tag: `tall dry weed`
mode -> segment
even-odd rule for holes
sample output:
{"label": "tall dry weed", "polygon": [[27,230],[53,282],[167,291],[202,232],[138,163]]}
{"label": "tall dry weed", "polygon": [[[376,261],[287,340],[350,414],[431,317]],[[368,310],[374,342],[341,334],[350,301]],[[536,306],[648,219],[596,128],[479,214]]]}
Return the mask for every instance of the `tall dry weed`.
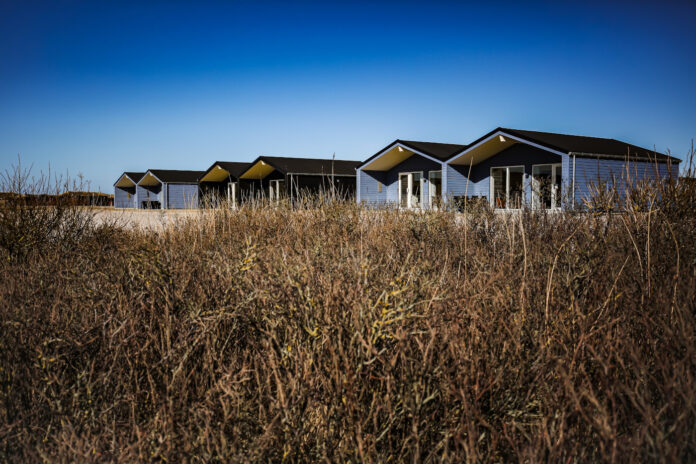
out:
{"label": "tall dry weed", "polygon": [[294,208],[260,203],[235,210],[216,208],[160,233],[108,227],[61,247],[62,236],[42,247],[28,249],[22,260],[10,259],[12,248],[3,247],[0,281],[0,459],[10,461],[182,461],[255,462],[552,461],[688,461],[696,459],[696,296],[695,183],[682,182],[640,188],[655,201],[647,211],[628,210],[612,215],[577,213],[548,214],[531,211],[506,216],[483,210],[464,216],[446,212],[372,211],[344,202],[308,201]]}

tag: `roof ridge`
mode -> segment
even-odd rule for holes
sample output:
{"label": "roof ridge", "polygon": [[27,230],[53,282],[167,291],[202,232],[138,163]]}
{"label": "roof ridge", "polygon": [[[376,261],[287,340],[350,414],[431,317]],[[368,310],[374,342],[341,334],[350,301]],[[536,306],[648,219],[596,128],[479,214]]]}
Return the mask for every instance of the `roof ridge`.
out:
{"label": "roof ridge", "polygon": [[436,144],[443,145],[451,145],[466,146],[467,144],[458,143],[444,142],[437,142],[418,140],[397,139],[397,142],[401,142],[422,143]]}
{"label": "roof ridge", "polygon": [[588,135],[572,134],[561,132],[542,131],[538,130],[522,129],[509,128],[499,127],[498,130],[505,131],[514,131],[532,133],[556,135],[573,137],[588,138],[608,140],[613,140],[625,143],[627,143],[613,138],[604,137],[600,137]]}

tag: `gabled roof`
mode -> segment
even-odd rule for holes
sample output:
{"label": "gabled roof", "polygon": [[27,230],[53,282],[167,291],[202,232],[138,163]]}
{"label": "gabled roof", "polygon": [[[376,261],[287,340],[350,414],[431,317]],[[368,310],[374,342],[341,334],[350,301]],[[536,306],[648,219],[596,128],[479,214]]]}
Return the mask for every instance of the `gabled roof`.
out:
{"label": "gabled roof", "polygon": [[[137,184],[142,178],[145,174],[145,172],[123,172],[118,178],[116,182],[115,181],[114,186],[116,186],[121,183],[121,181],[124,177],[129,180],[134,184]],[[122,185],[120,185],[120,187],[125,187]]]}
{"label": "gabled roof", "polygon": [[239,175],[242,177],[254,168],[258,163],[264,163],[276,170],[285,175],[289,174],[338,175],[356,175],[356,168],[362,163],[358,161],[307,158],[282,157],[272,156],[260,156],[255,160],[248,164],[246,169]]}
{"label": "gabled roof", "polygon": [[224,169],[231,173],[229,174],[236,178],[243,172],[248,168],[249,164],[248,162],[231,162],[219,161],[214,164],[219,165]]}
{"label": "gabled roof", "polygon": [[199,178],[204,174],[204,171],[178,170],[166,170],[152,169],[147,171],[155,176],[160,182],[167,183],[197,183]]}
{"label": "gabled roof", "polygon": [[129,178],[135,183],[137,183],[145,174],[145,172],[124,172],[125,175]]}
{"label": "gabled roof", "polygon": [[422,153],[438,160],[445,161],[467,148],[468,145],[417,141],[413,141],[397,139],[386,146],[370,157],[366,160],[360,163],[360,167],[364,166],[382,154],[390,148],[399,144]]}
{"label": "gabled roof", "polygon": [[200,176],[199,180],[201,180],[207,176],[211,171],[215,170],[218,166],[228,172],[230,177],[237,179],[249,166],[249,162],[236,162],[220,161],[216,161]]}
{"label": "gabled roof", "polygon": [[465,149],[468,145],[452,144],[446,143],[426,142],[416,141],[398,140],[394,143],[400,143],[405,146],[419,151],[430,156],[438,159],[444,161],[451,157],[454,154]]}
{"label": "gabled roof", "polygon": [[545,132],[514,129],[498,127],[473,142],[470,146],[474,146],[497,132],[503,132],[526,141],[538,144],[550,149],[566,153],[571,153],[602,158],[625,158],[629,156],[634,159],[665,161],[670,160],[675,163],[680,163],[679,159],[625,142],[614,139]]}

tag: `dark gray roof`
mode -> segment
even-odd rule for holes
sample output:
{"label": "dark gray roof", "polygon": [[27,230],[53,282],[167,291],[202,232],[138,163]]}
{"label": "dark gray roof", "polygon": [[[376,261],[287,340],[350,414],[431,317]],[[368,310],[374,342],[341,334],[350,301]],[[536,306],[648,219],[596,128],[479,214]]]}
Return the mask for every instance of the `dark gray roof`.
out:
{"label": "dark gray roof", "polygon": [[393,143],[400,143],[405,146],[419,151],[437,159],[444,161],[467,148],[468,145],[441,143],[415,141],[397,140]]}
{"label": "dark gray roof", "polygon": [[246,162],[237,162],[219,161],[215,161],[200,177],[202,178],[212,170],[218,165],[230,173],[230,176],[236,179],[244,172],[250,167],[250,163]]}
{"label": "dark gray roof", "polygon": [[356,168],[362,163],[358,161],[323,159],[286,157],[268,156],[261,156],[247,166],[250,168],[259,161],[264,161],[283,174],[317,174],[356,175]]}
{"label": "dark gray roof", "polygon": [[166,170],[153,169],[148,170],[163,183],[197,183],[199,178],[204,174],[204,171],[176,170]]}
{"label": "dark gray roof", "polygon": [[627,157],[663,161],[669,160],[679,164],[679,159],[648,149],[614,139],[573,135],[505,128],[499,128],[478,140],[483,139],[499,130],[540,145],[566,153],[574,153],[578,154],[615,157]]}

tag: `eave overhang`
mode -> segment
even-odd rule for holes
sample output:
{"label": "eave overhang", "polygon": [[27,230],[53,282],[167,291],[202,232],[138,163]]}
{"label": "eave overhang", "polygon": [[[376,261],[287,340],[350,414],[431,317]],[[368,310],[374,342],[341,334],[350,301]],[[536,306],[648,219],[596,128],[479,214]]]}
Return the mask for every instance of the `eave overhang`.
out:
{"label": "eave overhang", "polygon": [[239,179],[256,180],[260,180],[265,178],[275,170],[277,169],[267,162],[262,159],[258,159],[258,160],[251,164],[249,168],[245,172],[240,175]]}
{"label": "eave overhang", "polygon": [[414,155],[421,156],[442,165],[442,161],[439,160],[419,151],[409,147],[402,143],[397,141],[390,145],[358,167],[359,170],[374,171],[387,171],[391,169],[404,161]]}
{"label": "eave overhang", "polygon": [[465,149],[448,160],[445,164],[458,165],[475,165],[491,157],[516,144],[522,143],[559,155],[565,155],[566,153],[535,143],[520,138],[500,130],[496,130]]}
{"label": "eave overhang", "polygon": [[201,178],[198,182],[223,182],[229,179],[230,176],[230,172],[220,166],[221,165],[216,164],[207,171]]}
{"label": "eave overhang", "polygon": [[138,183],[138,185],[143,186],[157,186],[162,184],[164,183],[153,174],[149,171],[147,171],[145,175],[143,177]]}
{"label": "eave overhang", "polygon": [[122,188],[135,187],[137,183],[133,181],[128,175],[124,173],[119,178],[114,185],[115,187]]}

